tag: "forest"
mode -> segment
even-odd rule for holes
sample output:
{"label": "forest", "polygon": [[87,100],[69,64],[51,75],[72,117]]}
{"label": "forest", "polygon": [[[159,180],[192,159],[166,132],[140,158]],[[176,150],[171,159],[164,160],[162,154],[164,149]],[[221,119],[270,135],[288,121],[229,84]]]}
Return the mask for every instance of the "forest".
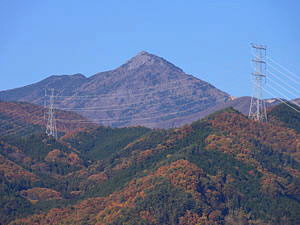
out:
{"label": "forest", "polygon": [[113,225],[124,224],[149,224],[154,225],[163,224],[244,225],[291,225],[300,224],[300,115],[283,105],[278,105],[268,111],[269,123],[255,122],[231,108],[217,112],[205,118],[179,128],[167,129],[152,129],[141,127],[112,128],[108,127],[92,127],[74,132],[61,132],[58,140],[45,135],[37,125],[28,127],[31,132],[0,137],[0,224],[20,225],[39,224],[81,224]]}

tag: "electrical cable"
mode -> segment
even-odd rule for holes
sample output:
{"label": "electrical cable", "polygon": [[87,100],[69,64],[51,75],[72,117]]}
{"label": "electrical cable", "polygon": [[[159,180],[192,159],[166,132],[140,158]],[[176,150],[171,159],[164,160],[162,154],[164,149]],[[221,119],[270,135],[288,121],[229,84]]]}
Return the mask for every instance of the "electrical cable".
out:
{"label": "electrical cable", "polygon": [[278,83],[274,80],[273,80],[268,77],[267,80],[268,81],[269,81],[278,86],[280,86],[278,87],[284,90],[292,95],[296,96],[294,97],[298,97],[298,96],[294,94],[294,93],[287,89],[283,86]]}
{"label": "electrical cable", "polygon": [[271,95],[276,99],[283,103],[297,112],[300,113],[300,111],[295,108],[287,103],[288,102],[284,101],[281,99],[277,97],[273,94],[267,90],[263,88],[262,87],[263,90]]}
{"label": "electrical cable", "polygon": [[[284,98],[288,99],[288,96],[287,96],[281,92],[277,90],[276,90],[272,87],[267,85],[269,88],[283,96]],[[289,100],[287,101],[291,102],[299,107],[300,107],[300,105],[296,102],[293,101],[293,100]]]}
{"label": "electrical cable", "polygon": [[285,73],[284,73],[281,71],[272,66],[273,65],[268,64],[268,67],[272,68],[273,70],[283,75],[288,79],[296,83],[298,84],[296,85],[300,85],[300,82],[293,78],[289,76]]}
{"label": "electrical cable", "polygon": [[[277,75],[276,75],[270,71],[268,70],[267,69],[267,73],[279,80],[287,86],[297,92],[299,92],[299,97],[300,95],[300,90],[299,90],[292,86],[288,83],[287,83]],[[266,77],[269,78],[269,76]]]}
{"label": "electrical cable", "polygon": [[300,82],[300,77],[294,73],[292,72],[282,65],[274,60],[272,57],[267,56],[268,59],[281,68],[292,75],[297,79],[299,79]]}

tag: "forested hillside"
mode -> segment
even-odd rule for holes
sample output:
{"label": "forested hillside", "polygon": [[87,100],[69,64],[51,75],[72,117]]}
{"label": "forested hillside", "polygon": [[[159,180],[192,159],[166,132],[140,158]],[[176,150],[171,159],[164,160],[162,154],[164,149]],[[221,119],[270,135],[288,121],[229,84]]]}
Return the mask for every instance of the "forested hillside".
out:
{"label": "forested hillside", "polygon": [[[0,136],[10,136],[21,135],[25,136],[29,134],[39,133],[45,130],[47,123],[48,112],[46,108],[36,105],[24,102],[6,102],[0,101]],[[60,110],[56,110],[55,115],[58,119],[57,120],[57,130],[60,136],[71,131],[83,129],[91,127],[96,127],[98,126],[89,121],[85,118],[76,113]]]}
{"label": "forested hillside", "polygon": [[120,224],[233,224],[248,224],[291,225],[300,224],[300,148],[299,117],[280,104],[269,112],[270,123],[253,122],[240,113],[231,108],[215,113],[206,118],[180,128],[166,130],[162,129],[152,130],[143,127],[121,128],[110,128],[106,127],[92,128],[65,135],[58,140],[51,139],[42,134],[20,137],[1,138],[1,166],[0,170],[1,180],[1,196],[0,223],[5,224]]}
{"label": "forested hillside", "polygon": [[[271,108],[269,114],[270,120],[274,123],[278,123],[278,122],[283,126],[285,126],[294,129],[299,133],[300,133],[300,114],[298,113],[294,110],[284,104],[280,104],[280,105]],[[295,109],[299,109],[300,108],[296,106],[298,105],[291,104]]]}

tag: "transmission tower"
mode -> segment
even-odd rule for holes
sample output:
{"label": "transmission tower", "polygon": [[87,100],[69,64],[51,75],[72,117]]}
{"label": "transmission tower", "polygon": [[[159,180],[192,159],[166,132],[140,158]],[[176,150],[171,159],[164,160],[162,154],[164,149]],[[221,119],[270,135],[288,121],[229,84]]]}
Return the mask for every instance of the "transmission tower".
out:
{"label": "transmission tower", "polygon": [[56,122],[54,112],[55,114],[54,99],[54,89],[51,89],[51,95],[49,97],[48,114],[48,118],[46,130],[46,134],[55,138],[56,140],[57,138],[57,133]]}
{"label": "transmission tower", "polygon": [[254,63],[255,67],[254,72],[252,73],[254,81],[254,92],[252,96],[251,101],[249,113],[249,118],[258,121],[266,122],[267,118],[265,102],[262,98],[262,92],[263,86],[266,81],[266,64],[265,60],[266,56],[266,46],[262,45],[251,44],[252,47],[255,53],[255,58],[251,60]]}

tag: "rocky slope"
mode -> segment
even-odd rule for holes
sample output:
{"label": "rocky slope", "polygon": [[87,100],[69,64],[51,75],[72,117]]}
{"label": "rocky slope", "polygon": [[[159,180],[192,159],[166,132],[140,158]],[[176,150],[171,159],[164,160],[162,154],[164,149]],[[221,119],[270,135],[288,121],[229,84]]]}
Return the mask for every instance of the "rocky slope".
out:
{"label": "rocky slope", "polygon": [[222,104],[230,100],[230,96],[214,87],[208,83],[186,74],[179,68],[164,59],[146,52],[141,52],[123,65],[114,70],[95,74],[95,75],[88,78],[80,74],[57,76],[52,76],[40,82],[20,88],[0,92],[0,99],[7,101],[24,101],[42,105],[44,104],[44,88],[55,88],[56,97],[55,102],[57,107],[68,110],[74,110],[88,118],[104,125],[109,125],[118,127],[123,126],[143,125],[150,127],[169,127],[182,125],[189,121],[190,117],[198,119],[202,116],[201,112],[219,104]]}

